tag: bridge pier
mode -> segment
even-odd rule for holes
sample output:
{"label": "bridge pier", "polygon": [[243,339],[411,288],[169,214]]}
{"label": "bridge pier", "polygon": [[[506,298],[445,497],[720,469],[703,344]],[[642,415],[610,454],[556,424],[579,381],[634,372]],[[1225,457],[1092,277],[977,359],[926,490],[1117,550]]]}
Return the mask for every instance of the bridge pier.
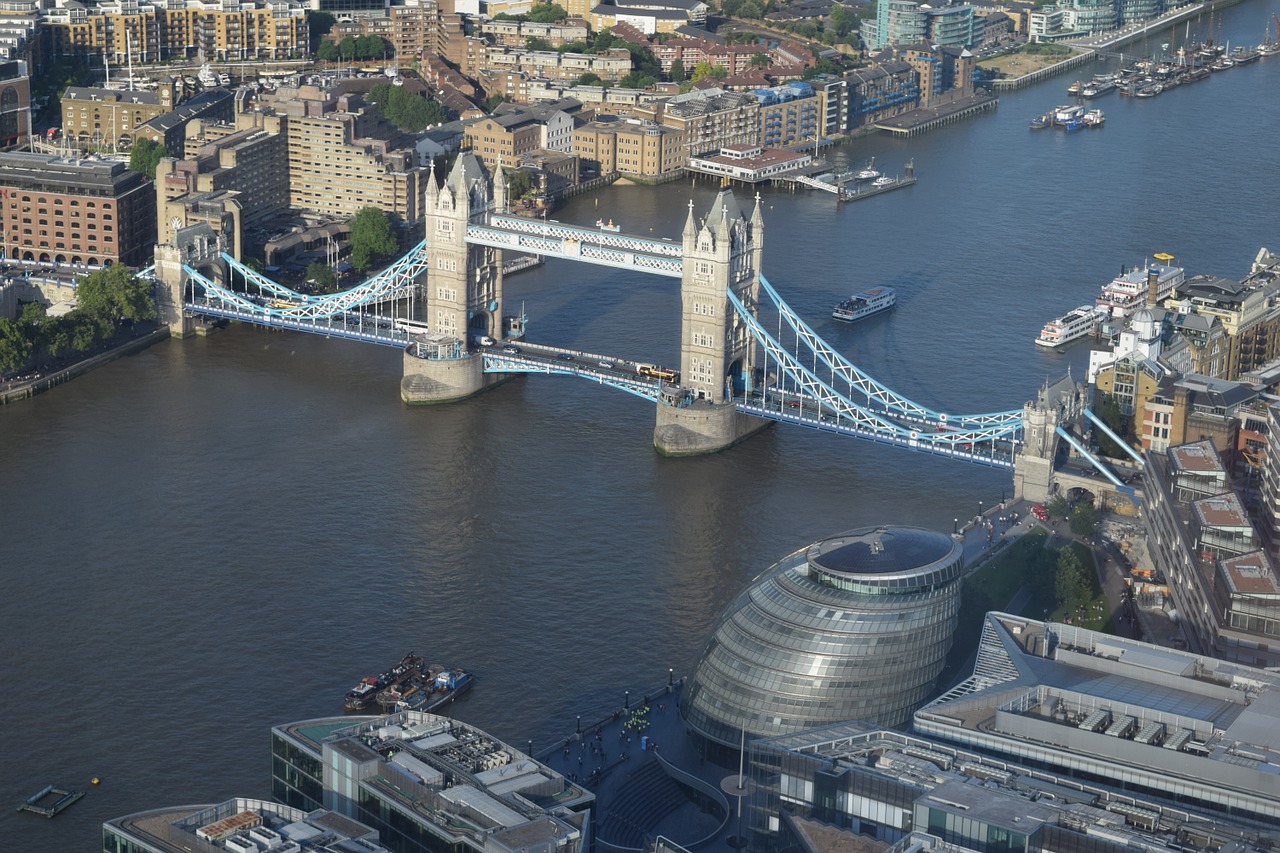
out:
{"label": "bridge pier", "polygon": [[686,407],[658,406],[654,438],[655,449],[662,455],[676,457],[710,454],[726,449],[771,425],[771,421],[739,413],[732,402],[715,404],[702,399]]}
{"label": "bridge pier", "polygon": [[411,344],[405,351],[403,357],[403,375],[400,386],[402,402],[411,405],[430,405],[460,401],[511,379],[513,374],[483,374],[483,356],[477,353],[463,354],[457,358],[426,358],[416,354],[417,344]]}

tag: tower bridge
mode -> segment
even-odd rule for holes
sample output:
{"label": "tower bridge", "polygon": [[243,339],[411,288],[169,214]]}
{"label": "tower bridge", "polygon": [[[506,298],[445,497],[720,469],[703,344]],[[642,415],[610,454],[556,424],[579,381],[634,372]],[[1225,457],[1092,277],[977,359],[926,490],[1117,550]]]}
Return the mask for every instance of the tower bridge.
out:
{"label": "tower bridge", "polygon": [[[387,269],[348,291],[323,295],[303,295],[251,269],[220,250],[218,238],[206,224],[177,229],[171,245],[157,246],[155,270],[160,315],[177,337],[191,334],[195,316],[214,317],[398,348],[403,352],[402,400],[413,405],[463,400],[516,373],[569,375],[629,393],[656,404],[654,445],[664,455],[694,455],[721,450],[778,421],[1014,472],[1014,494],[1042,500],[1052,489],[1061,425],[1076,423],[1084,406],[1083,387],[1069,381],[1044,390],[1021,410],[958,414],[937,411],[884,386],[831,348],[784,300],[762,272],[765,229],[759,197],[748,215],[728,188],[721,191],[703,218],[690,206],[679,240],[626,235],[605,226],[594,228],[510,216],[501,169],[490,179],[472,153],[462,154],[445,180],[428,182],[424,239]],[[525,339],[522,319],[503,315],[502,254],[506,249],[680,279],[680,370],[660,370],[608,354],[592,354]]]}

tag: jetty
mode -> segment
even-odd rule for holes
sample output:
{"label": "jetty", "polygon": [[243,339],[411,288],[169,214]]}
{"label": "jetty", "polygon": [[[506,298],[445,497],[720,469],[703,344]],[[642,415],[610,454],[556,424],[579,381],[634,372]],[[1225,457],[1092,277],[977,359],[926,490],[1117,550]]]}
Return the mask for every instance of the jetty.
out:
{"label": "jetty", "polygon": [[937,106],[915,109],[874,123],[875,128],[901,137],[912,137],[996,108],[999,99],[985,92],[978,92],[972,95],[959,98]]}
{"label": "jetty", "polygon": [[52,818],[64,810],[84,796],[84,792],[61,788],[51,784],[25,800],[23,804],[18,807],[18,811],[26,811]]}

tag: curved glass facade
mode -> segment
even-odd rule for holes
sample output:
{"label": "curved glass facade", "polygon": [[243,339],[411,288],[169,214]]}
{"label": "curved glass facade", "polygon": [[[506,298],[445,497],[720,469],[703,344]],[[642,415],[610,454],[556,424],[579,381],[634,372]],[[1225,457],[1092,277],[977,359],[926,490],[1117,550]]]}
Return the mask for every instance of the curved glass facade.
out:
{"label": "curved glass facade", "polygon": [[957,619],[963,563],[960,545],[946,535],[916,528],[882,527],[860,529],[810,545],[784,558],[752,582],[728,607],[714,628],[686,690],[681,710],[689,726],[707,739],[736,750],[743,728],[749,737],[770,737],[855,719],[886,726],[902,726],[929,693],[944,664]]}

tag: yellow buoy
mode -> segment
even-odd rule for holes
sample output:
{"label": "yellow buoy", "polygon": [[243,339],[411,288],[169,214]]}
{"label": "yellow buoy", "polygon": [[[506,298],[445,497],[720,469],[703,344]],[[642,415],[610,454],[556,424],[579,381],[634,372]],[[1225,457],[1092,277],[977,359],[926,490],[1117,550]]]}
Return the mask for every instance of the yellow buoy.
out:
{"label": "yellow buoy", "polygon": [[98,777],[94,777],[90,780],[92,785],[97,785],[100,783],[100,779]]}

